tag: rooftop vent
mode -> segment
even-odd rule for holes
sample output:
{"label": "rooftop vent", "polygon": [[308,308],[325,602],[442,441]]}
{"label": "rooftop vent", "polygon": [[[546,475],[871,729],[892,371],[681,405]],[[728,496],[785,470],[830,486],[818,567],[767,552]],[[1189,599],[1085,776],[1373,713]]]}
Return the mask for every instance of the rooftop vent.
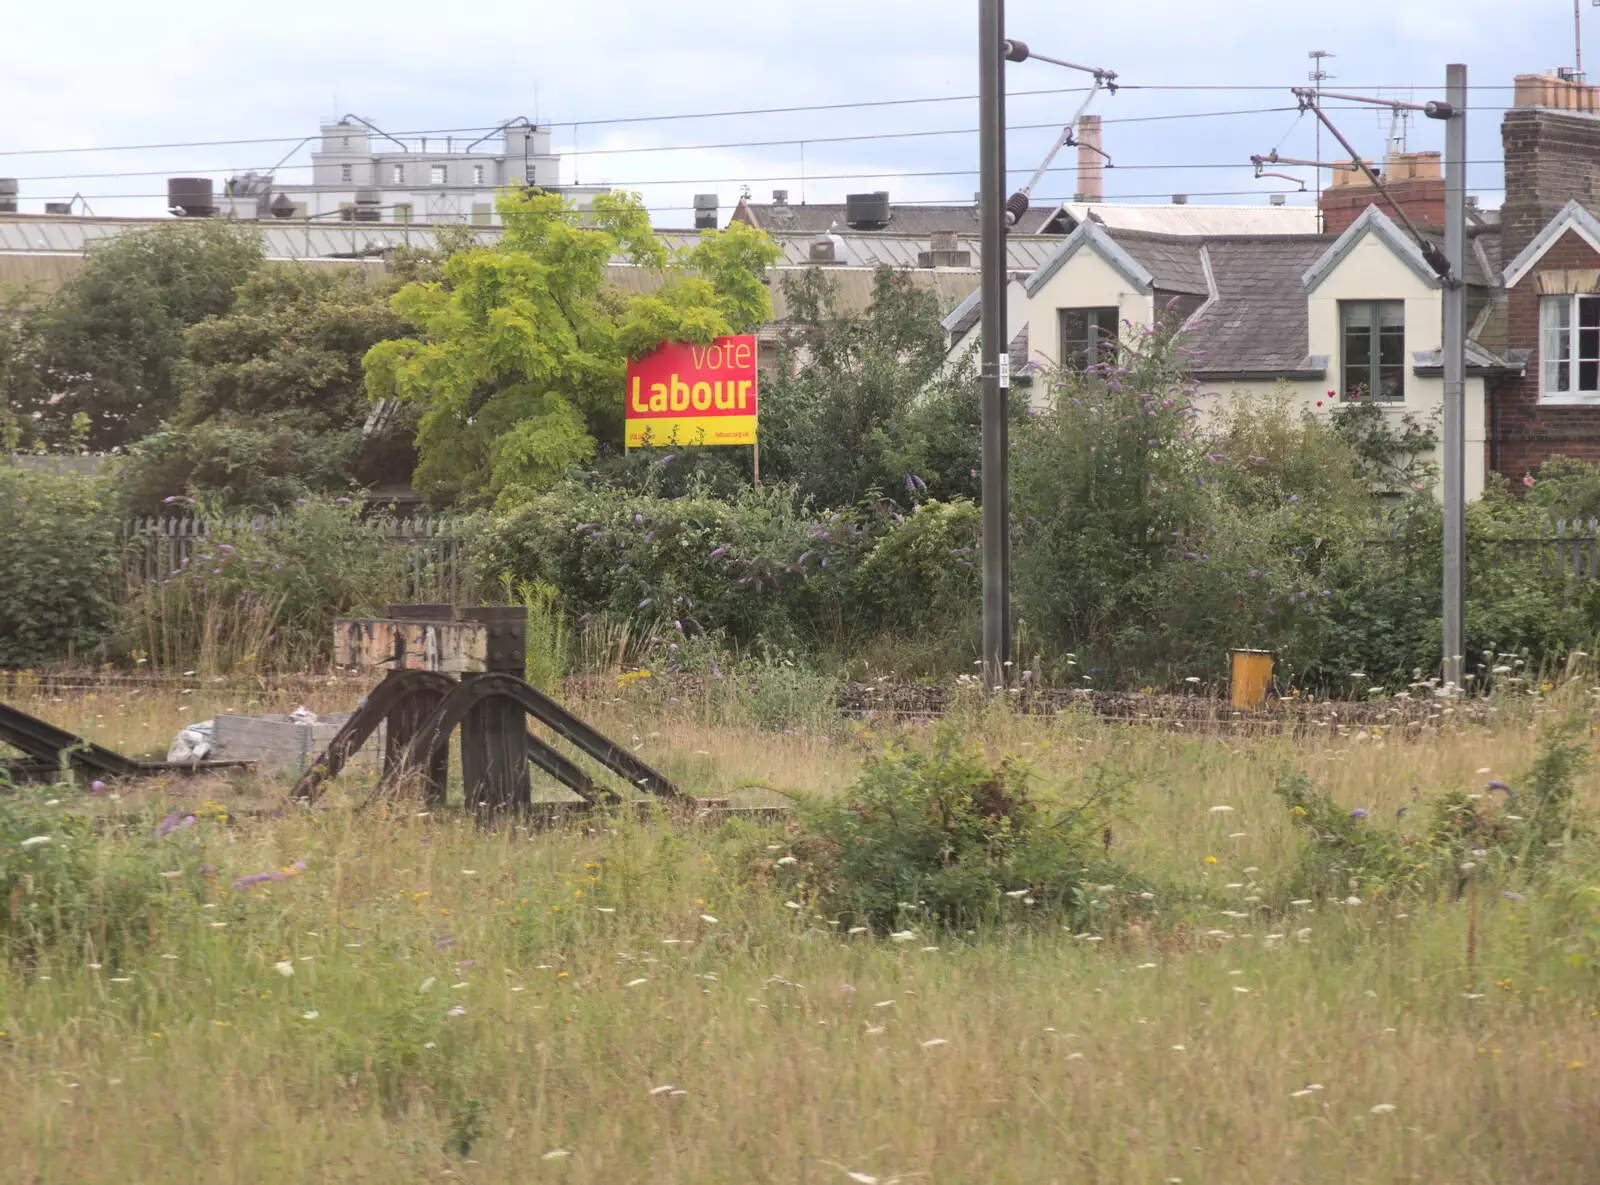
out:
{"label": "rooftop vent", "polygon": [[718,195],[714,194],[698,194],[694,196],[694,225],[696,229],[716,229],[718,222]]}
{"label": "rooftop vent", "polygon": [[846,195],[846,221],[853,229],[870,230],[882,229],[888,225],[891,215],[889,191],[877,191],[873,193]]}
{"label": "rooftop vent", "polygon": [[970,268],[972,264],[971,252],[960,248],[960,239],[958,233],[952,230],[934,231],[931,236],[931,250],[918,252],[918,266],[922,268],[953,267]]}
{"label": "rooftop vent", "polygon": [[191,178],[175,177],[168,180],[168,208],[180,217],[205,217],[213,215],[216,211],[213,193],[213,181],[208,178]]}
{"label": "rooftop vent", "polygon": [[373,188],[363,188],[355,190],[355,205],[354,220],[360,222],[381,222],[381,201],[379,191]]}
{"label": "rooftop vent", "polygon": [[1173,194],[1171,200],[1172,205],[1184,205],[1188,204],[1188,195],[1184,194]]}
{"label": "rooftop vent", "polygon": [[284,193],[280,192],[272,201],[270,207],[270,212],[273,217],[279,219],[287,219],[293,217],[295,210],[295,203]]}
{"label": "rooftop vent", "polygon": [[72,211],[72,202],[46,202],[44,206],[44,212],[49,215],[70,215]]}
{"label": "rooftop vent", "polygon": [[1272,206],[1284,206],[1286,203],[1286,198],[1284,194],[1279,193],[1270,195],[1269,202]]}
{"label": "rooftop vent", "polygon": [[788,190],[784,189],[776,189],[772,191],[772,204],[776,206],[786,206],[788,203]]}
{"label": "rooftop vent", "polygon": [[837,236],[825,234],[811,241],[809,248],[809,262],[818,265],[841,263],[840,252],[841,241]]}
{"label": "rooftop vent", "polygon": [[19,184],[16,178],[0,178],[0,213],[17,213],[17,196],[19,192]]}

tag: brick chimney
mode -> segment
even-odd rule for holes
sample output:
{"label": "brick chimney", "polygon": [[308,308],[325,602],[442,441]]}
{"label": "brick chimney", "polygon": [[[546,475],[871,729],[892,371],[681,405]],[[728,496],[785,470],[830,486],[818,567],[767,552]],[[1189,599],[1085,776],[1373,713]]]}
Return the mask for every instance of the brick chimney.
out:
{"label": "brick chimney", "polygon": [[[1409,218],[1420,225],[1442,226],[1445,218],[1445,189],[1439,152],[1393,153],[1378,172],[1389,194]],[[1325,233],[1338,234],[1347,229],[1369,205],[1375,204],[1386,214],[1395,217],[1395,207],[1380,194],[1359,170],[1334,169],[1331,187],[1323,192],[1320,204]]]}
{"label": "brick chimney", "polygon": [[1079,202],[1099,202],[1103,200],[1103,183],[1104,159],[1099,150],[1101,146],[1101,117],[1097,115],[1084,115],[1079,121],[1076,136],[1078,143],[1078,184],[1075,200]]}
{"label": "brick chimney", "polygon": [[1600,88],[1557,75],[1520,75],[1515,78],[1513,107],[1503,116],[1502,129],[1505,176],[1505,200],[1502,212],[1502,254],[1511,261],[1570,200],[1579,200],[1592,210],[1600,211]]}

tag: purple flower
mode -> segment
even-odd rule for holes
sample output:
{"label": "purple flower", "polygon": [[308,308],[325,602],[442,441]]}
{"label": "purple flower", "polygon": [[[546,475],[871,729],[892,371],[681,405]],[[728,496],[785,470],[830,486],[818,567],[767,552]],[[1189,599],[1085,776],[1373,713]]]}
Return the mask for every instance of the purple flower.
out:
{"label": "purple flower", "polygon": [[1502,781],[1498,780],[1492,780],[1487,783],[1487,789],[1492,790],[1498,790],[1510,794],[1510,789],[1508,785]]}
{"label": "purple flower", "polygon": [[1364,808],[1357,808],[1353,809],[1350,813],[1350,818],[1354,821],[1358,822],[1368,817],[1368,811]]}
{"label": "purple flower", "polygon": [[1206,454],[1206,460],[1213,462],[1219,462],[1226,461],[1227,458],[1225,454],[1213,452]]}
{"label": "purple flower", "polygon": [[350,505],[351,499],[347,497],[340,497],[333,500],[335,505]]}
{"label": "purple flower", "polygon": [[642,524],[644,520],[642,513],[634,513],[633,520],[635,524]]}
{"label": "purple flower", "polygon": [[1396,809],[1396,820],[1404,818],[1407,815],[1409,807],[1402,806]]}
{"label": "purple flower", "polygon": [[676,454],[669,454],[658,462],[659,467],[664,468],[673,463],[676,459]]}
{"label": "purple flower", "polygon": [[796,562],[797,567],[803,566],[806,561],[812,554],[809,550],[801,554]]}
{"label": "purple flower", "polygon": [[651,602],[651,598],[646,598],[641,600],[636,607],[638,610],[642,610],[650,606]]}
{"label": "purple flower", "polygon": [[164,818],[155,830],[155,837],[165,837],[180,828],[195,825],[196,817],[192,814],[186,814],[179,812],[173,812]]}
{"label": "purple flower", "polygon": [[1517,902],[1525,901],[1525,897],[1521,894],[1509,890],[1502,893],[1505,899]]}
{"label": "purple flower", "polygon": [[1262,575],[1259,569],[1251,569],[1246,573],[1247,579],[1257,579]]}
{"label": "purple flower", "polygon": [[720,557],[725,554],[727,550],[725,546],[720,546],[711,551],[710,556],[712,558]]}
{"label": "purple flower", "polygon": [[1300,501],[1300,497],[1297,495],[1291,495],[1288,501],[1292,504],[1298,504]]}
{"label": "purple flower", "polygon": [[1191,551],[1187,551],[1183,553],[1183,558],[1190,560],[1197,560],[1201,557],[1196,553]]}
{"label": "purple flower", "polygon": [[90,789],[92,793],[103,793],[106,789],[106,784],[102,781],[97,779],[91,782]]}

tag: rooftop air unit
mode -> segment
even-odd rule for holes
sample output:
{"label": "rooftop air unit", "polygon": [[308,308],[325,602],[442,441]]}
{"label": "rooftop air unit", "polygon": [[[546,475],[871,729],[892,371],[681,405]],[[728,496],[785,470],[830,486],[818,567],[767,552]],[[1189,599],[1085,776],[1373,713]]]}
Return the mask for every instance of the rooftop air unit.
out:
{"label": "rooftop air unit", "polygon": [[696,194],[694,198],[694,225],[696,229],[715,229],[718,224],[718,194]]}
{"label": "rooftop air unit", "polygon": [[873,230],[882,229],[888,225],[891,215],[889,194],[886,190],[872,193],[846,195],[846,221],[854,230]]}
{"label": "rooftop air unit", "polygon": [[208,178],[191,178],[175,177],[168,180],[168,208],[179,217],[207,217],[216,213],[212,180]]}

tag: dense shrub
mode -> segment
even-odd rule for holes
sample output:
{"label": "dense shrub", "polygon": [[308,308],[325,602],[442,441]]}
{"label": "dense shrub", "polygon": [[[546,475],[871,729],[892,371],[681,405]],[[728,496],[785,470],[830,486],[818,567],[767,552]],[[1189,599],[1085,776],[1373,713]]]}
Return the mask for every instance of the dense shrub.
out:
{"label": "dense shrub", "polygon": [[1123,911],[1143,908],[1139,885],[1104,859],[1101,844],[1122,783],[1102,769],[1073,808],[1053,796],[1030,795],[1028,769],[1011,760],[990,766],[979,749],[964,744],[952,729],[937,736],[930,752],[893,745],[868,764],[853,788],[840,795],[799,800],[800,832],[792,862],[772,864],[779,882],[828,918],[881,931],[906,928],[923,921],[958,928],[1033,917],[1069,920],[1074,927],[1107,924]]}
{"label": "dense shrub", "polygon": [[87,653],[102,642],[114,615],[117,557],[113,524],[103,504],[103,487],[88,478],[20,470],[0,464],[0,544],[5,558],[0,567],[0,666],[23,666]]}
{"label": "dense shrub", "polygon": [[695,493],[671,500],[571,484],[498,515],[482,534],[476,562],[482,576],[538,581],[556,587],[581,630],[590,616],[603,612],[638,623],[637,632],[696,634],[721,631],[734,644],[813,642],[826,631],[845,628],[849,606],[840,594],[873,541],[860,515],[851,512],[811,513],[788,488],[774,487],[726,500]]}

